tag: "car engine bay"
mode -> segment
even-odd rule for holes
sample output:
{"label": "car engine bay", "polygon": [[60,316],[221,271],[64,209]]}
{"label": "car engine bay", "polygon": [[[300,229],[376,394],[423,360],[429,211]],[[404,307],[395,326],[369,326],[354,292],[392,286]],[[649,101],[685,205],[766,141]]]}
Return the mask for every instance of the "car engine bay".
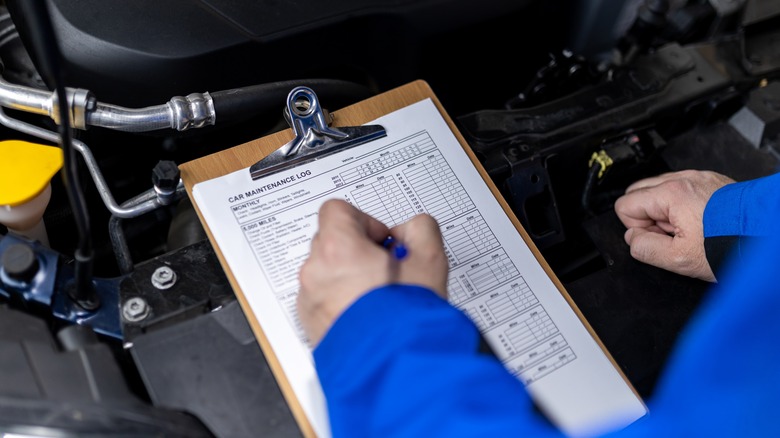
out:
{"label": "car engine bay", "polygon": [[[329,112],[420,78],[428,83],[582,314],[640,395],[648,399],[679,334],[706,295],[709,284],[636,262],[630,255],[613,204],[631,183],[644,177],[682,169],[710,169],[741,181],[776,173],[780,155],[780,4],[772,0],[681,0],[427,1],[383,0],[292,3],[212,0],[120,1],[7,0],[0,5],[0,140],[56,145],[64,133],[73,139],[61,173],[53,178],[37,239],[0,224],[0,431],[28,436],[301,436],[299,430],[179,178],[177,165],[289,128],[283,113],[286,94],[298,84],[313,88]],[[46,44],[47,31],[57,38],[56,65]],[[85,295],[79,284],[92,283],[94,293]],[[73,129],[63,132],[63,113]]]}

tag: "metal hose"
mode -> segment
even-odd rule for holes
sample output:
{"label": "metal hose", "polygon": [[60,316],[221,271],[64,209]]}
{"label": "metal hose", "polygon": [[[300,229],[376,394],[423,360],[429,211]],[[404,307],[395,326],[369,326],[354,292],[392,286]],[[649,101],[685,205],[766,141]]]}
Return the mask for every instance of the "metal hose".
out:
{"label": "metal hose", "polygon": [[[182,131],[216,124],[217,110],[223,120],[245,118],[254,113],[270,109],[276,106],[281,107],[288,92],[297,86],[304,85],[316,88],[323,98],[339,98],[351,102],[361,100],[371,95],[370,90],[362,85],[347,81],[328,79],[308,79],[277,82],[214,92],[194,93],[184,96],[175,96],[164,104],[138,108],[128,108],[98,101],[89,90],[66,88],[67,109],[73,127],[82,130],[92,126],[127,132],[145,132],[166,129]],[[31,113],[48,116],[59,124],[58,100],[56,94],[50,91],[12,84],[0,77],[0,106]]]}

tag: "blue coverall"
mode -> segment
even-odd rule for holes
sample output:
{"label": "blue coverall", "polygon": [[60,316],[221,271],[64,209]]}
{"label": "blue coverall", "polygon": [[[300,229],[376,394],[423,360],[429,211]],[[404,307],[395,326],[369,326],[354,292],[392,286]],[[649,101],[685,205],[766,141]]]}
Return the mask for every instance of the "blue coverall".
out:
{"label": "blue coverall", "polygon": [[[521,382],[508,372],[494,356],[477,351],[480,338],[476,327],[464,314],[427,289],[406,285],[391,285],[368,292],[343,313],[314,351],[315,365],[327,400],[332,430],[335,437],[422,437],[561,436],[560,432],[535,410]],[[780,403],[780,246],[780,174],[726,186],[714,193],[704,212],[704,230],[706,239],[729,236],[767,236],[763,238],[737,242],[728,264],[679,339],[651,399],[646,401],[650,414],[609,436],[652,437],[683,436],[780,436],[780,424],[775,415]]]}

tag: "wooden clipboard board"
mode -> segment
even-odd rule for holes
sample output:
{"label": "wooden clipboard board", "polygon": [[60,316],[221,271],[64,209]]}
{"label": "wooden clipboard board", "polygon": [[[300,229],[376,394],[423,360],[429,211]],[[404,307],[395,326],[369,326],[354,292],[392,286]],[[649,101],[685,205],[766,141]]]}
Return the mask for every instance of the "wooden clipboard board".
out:
{"label": "wooden clipboard board", "polygon": [[[356,126],[365,124],[384,115],[425,99],[430,98],[515,227],[550,278],[612,364],[637,397],[641,398],[596,334],[547,263],[453,122],[428,84],[422,80],[417,80],[347,107],[332,113],[334,126]],[[249,167],[294,138],[291,128],[181,165],[181,176],[189,196],[194,200],[192,189],[198,183]],[[296,398],[282,369],[243,293],[240,289],[197,204],[192,202],[242,308],[295,419],[305,437],[316,437],[315,433]]]}

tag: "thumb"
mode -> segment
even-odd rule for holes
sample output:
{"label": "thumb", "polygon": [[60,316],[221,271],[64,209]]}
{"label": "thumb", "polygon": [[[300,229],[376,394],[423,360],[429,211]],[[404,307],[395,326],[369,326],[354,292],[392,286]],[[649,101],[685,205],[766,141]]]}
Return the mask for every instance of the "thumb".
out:
{"label": "thumb", "polygon": [[630,247],[630,254],[637,260],[650,265],[669,270],[671,270],[674,257],[672,257],[674,238],[666,234],[651,231],[641,228],[631,228],[625,233],[625,238]]}

